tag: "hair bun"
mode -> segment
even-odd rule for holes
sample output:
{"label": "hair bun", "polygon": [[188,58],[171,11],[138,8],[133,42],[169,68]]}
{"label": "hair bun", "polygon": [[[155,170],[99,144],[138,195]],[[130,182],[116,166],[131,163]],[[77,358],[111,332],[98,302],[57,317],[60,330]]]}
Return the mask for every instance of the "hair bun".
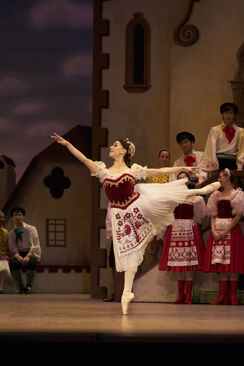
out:
{"label": "hair bun", "polygon": [[128,153],[129,153],[131,159],[135,154],[135,149],[136,151],[135,146],[129,139],[130,138],[126,138],[125,140],[129,147],[128,149]]}

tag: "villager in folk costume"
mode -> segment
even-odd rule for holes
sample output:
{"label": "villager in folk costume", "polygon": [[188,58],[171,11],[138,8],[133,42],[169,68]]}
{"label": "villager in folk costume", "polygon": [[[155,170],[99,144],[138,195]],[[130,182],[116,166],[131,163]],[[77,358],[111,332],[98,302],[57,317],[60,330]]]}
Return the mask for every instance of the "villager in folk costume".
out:
{"label": "villager in folk costume", "polygon": [[[199,167],[200,163],[202,159],[203,153],[202,151],[198,151],[194,149],[195,140],[195,136],[190,132],[186,131],[182,131],[176,135],[176,140],[182,151],[182,153],[174,162],[172,167],[187,166]],[[202,170],[198,171],[200,172],[195,173],[191,173],[191,180],[195,182],[195,184],[199,183],[199,186],[207,177],[207,172]],[[176,174],[171,174],[170,181],[177,179]]]}
{"label": "villager in folk costume", "polygon": [[[203,197],[194,195],[186,198],[184,202],[179,204],[174,211],[174,220],[172,224],[169,228],[165,237],[163,249],[159,266],[159,271],[170,271],[176,275],[178,280],[178,296],[174,303],[178,304],[181,303],[192,304],[191,294],[195,271],[200,271],[201,269],[205,247],[200,228],[200,225],[206,213],[206,206]],[[181,172],[177,175],[177,179],[182,179],[186,177],[187,173]]]}
{"label": "villager in folk costume", "polygon": [[207,140],[200,165],[201,169],[206,171],[219,170],[223,170],[227,168],[231,170],[242,170],[244,161],[244,129],[236,125],[236,117],[239,113],[239,109],[237,105],[233,103],[228,102],[222,104],[220,107],[220,112],[223,122],[211,128],[207,138]]}
{"label": "villager in folk costume", "polygon": [[244,214],[244,192],[239,189],[234,189],[232,185],[232,175],[227,167],[225,170],[220,173],[219,181],[221,184],[221,191],[217,191],[211,194],[207,204],[207,213],[211,218],[211,232],[207,244],[203,262],[202,271],[207,272],[214,272],[219,274],[219,295],[217,300],[212,304],[229,304],[229,283],[230,285],[230,300],[232,305],[239,304],[236,297],[238,284],[238,275],[244,272],[244,238],[239,225],[239,220]]}

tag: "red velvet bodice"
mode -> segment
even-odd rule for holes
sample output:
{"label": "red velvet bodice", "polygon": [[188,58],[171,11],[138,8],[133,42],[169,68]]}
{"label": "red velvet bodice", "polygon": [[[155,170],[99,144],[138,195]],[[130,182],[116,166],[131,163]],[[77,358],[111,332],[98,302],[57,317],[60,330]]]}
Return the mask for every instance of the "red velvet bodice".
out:
{"label": "red velvet bodice", "polygon": [[230,203],[230,200],[222,199],[217,202],[217,217],[220,218],[233,218],[232,211],[233,210]]}
{"label": "red velvet bodice", "polygon": [[175,219],[192,219],[193,217],[193,205],[188,203],[182,203],[184,204],[180,204],[175,208],[174,213]]}
{"label": "red velvet bodice", "polygon": [[105,178],[103,182],[103,187],[108,198],[110,202],[111,207],[115,207],[125,209],[140,196],[139,193],[134,192],[134,186],[137,180],[131,175],[126,173],[115,179]]}

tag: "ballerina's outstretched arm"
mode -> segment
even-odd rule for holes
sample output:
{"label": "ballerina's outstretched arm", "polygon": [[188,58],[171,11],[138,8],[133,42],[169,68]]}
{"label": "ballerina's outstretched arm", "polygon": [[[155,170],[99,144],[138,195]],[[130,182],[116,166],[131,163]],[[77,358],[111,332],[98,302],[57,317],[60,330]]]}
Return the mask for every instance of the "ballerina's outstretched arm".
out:
{"label": "ballerina's outstretched arm", "polygon": [[50,137],[60,144],[64,146],[69,150],[71,154],[79,160],[89,169],[91,173],[96,174],[98,169],[98,167],[96,163],[92,160],[87,158],[86,156],[73,146],[70,142],[66,140],[56,133],[52,133],[54,134]]}
{"label": "ballerina's outstretched arm", "polygon": [[180,172],[193,173],[197,173],[201,170],[197,167],[191,167],[185,166],[182,166],[178,167],[168,167],[155,169],[153,168],[146,169],[147,176],[161,175],[168,174],[172,174]]}

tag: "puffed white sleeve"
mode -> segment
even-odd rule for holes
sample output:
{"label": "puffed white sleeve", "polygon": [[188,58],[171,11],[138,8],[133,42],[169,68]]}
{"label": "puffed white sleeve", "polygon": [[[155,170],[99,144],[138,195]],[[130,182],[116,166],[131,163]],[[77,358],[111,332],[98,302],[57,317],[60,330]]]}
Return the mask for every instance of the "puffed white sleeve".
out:
{"label": "puffed white sleeve", "polygon": [[35,226],[29,225],[28,229],[30,234],[30,239],[31,245],[29,253],[28,253],[29,255],[34,257],[39,261],[41,257],[41,248],[38,234],[37,230]]}
{"label": "puffed white sleeve", "polygon": [[136,179],[139,180],[143,179],[146,180],[147,176],[147,166],[143,167],[140,165],[134,163],[131,167],[131,172]]}
{"label": "puffed white sleeve", "polygon": [[231,196],[231,200],[230,198],[232,209],[233,209],[232,212],[233,215],[239,215],[244,216],[244,193],[241,189],[237,189]]}
{"label": "puffed white sleeve", "polygon": [[204,200],[202,196],[196,196],[194,200],[193,213],[194,214],[193,218],[195,222],[201,224],[202,221],[206,215],[206,205]]}
{"label": "puffed white sleeve", "polygon": [[100,178],[98,179],[102,182],[104,179],[105,172],[107,168],[106,167],[105,163],[101,161],[95,161],[96,165],[97,165],[98,169],[96,173],[91,173],[91,176],[96,176],[94,177]]}
{"label": "puffed white sleeve", "polygon": [[215,127],[212,127],[208,135],[205,147],[199,166],[202,170],[207,171],[215,170],[219,168],[217,157],[216,155],[217,151],[218,127],[214,126]]}
{"label": "puffed white sleeve", "polygon": [[217,200],[219,192],[217,191],[216,191],[212,193],[208,199],[207,204],[206,215],[213,217],[217,216]]}
{"label": "puffed white sleeve", "polygon": [[242,128],[240,128],[239,139],[238,137],[237,154],[237,161],[240,161],[243,165],[244,163],[244,129]]}

